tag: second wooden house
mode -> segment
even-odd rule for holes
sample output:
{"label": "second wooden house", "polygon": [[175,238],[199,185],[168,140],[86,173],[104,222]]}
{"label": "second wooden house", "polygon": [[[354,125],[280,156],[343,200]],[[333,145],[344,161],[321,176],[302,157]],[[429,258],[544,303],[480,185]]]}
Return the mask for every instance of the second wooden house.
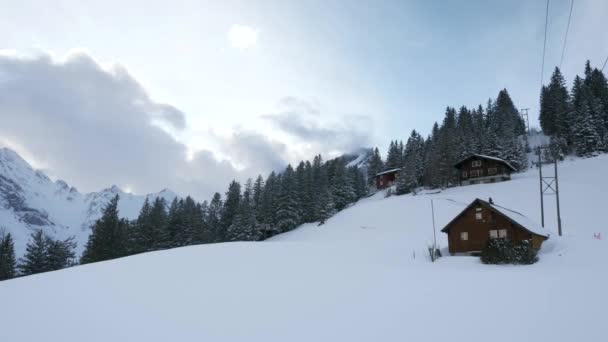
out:
{"label": "second wooden house", "polygon": [[458,171],[459,184],[463,185],[489,183],[493,183],[502,181],[511,180],[511,172],[516,172],[515,168],[505,160],[499,158],[477,154],[473,154],[455,164],[454,166]]}

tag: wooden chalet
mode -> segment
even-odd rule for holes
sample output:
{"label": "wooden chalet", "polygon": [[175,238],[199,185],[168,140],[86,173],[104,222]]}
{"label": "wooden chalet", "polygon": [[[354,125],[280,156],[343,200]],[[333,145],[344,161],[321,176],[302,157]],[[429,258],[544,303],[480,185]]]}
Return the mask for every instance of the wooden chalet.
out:
{"label": "wooden chalet", "polygon": [[480,252],[487,244],[488,240],[502,238],[511,240],[516,245],[525,240],[529,240],[535,249],[540,249],[543,242],[549,238],[549,234],[542,228],[523,215],[515,211],[502,207],[491,202],[476,199],[441,230],[448,235],[449,250],[450,254]]}
{"label": "wooden chalet", "polygon": [[478,154],[474,154],[454,164],[454,167],[458,170],[459,178],[459,184],[463,185],[487,183],[491,183],[509,180],[511,179],[511,173],[516,171],[516,169],[506,161],[499,158]]}
{"label": "wooden chalet", "polygon": [[393,185],[397,177],[398,173],[401,169],[399,168],[396,168],[392,169],[386,170],[380,173],[376,174],[375,179],[376,183],[376,187],[378,190],[387,188]]}

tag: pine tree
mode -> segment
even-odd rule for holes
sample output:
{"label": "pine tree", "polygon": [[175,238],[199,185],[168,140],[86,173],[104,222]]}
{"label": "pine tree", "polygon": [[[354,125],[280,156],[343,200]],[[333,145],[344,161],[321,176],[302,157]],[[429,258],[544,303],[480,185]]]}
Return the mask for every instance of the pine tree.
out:
{"label": "pine tree", "polygon": [[400,144],[396,141],[391,141],[388,152],[385,165],[385,169],[392,169],[401,167],[402,163],[402,142],[400,149]]}
{"label": "pine tree", "polygon": [[16,258],[14,250],[14,242],[10,233],[0,233],[0,281],[10,279],[16,277]]}
{"label": "pine tree", "polygon": [[253,203],[253,186],[252,181],[250,178],[246,183],[241,202],[236,216],[232,224],[229,228],[227,233],[229,241],[258,241],[261,237],[261,233],[259,225],[257,221],[254,209],[252,205]]}
{"label": "pine tree", "polygon": [[381,156],[377,147],[373,151],[370,158],[367,171],[368,171],[367,178],[368,187],[373,188],[375,185],[375,178],[378,173],[382,172],[384,168],[384,164],[382,160]]}
{"label": "pine tree", "polygon": [[129,234],[129,250],[131,254],[141,253],[153,250],[153,247],[155,243],[154,236],[152,230],[151,217],[151,206],[147,197],[143,204],[138,217]]}
{"label": "pine tree", "polygon": [[346,169],[344,162],[341,160],[337,160],[335,164],[335,173],[334,178],[331,185],[331,192],[333,200],[334,201],[336,210],[339,211],[345,208],[356,199],[356,195],[353,187],[353,183],[351,178],[349,174]]}
{"label": "pine tree", "polygon": [[226,241],[226,233],[228,229],[232,223],[238,211],[239,206],[241,201],[241,184],[233,180],[230,184],[227,192],[226,193],[226,199],[222,210],[221,221],[221,226],[222,230],[221,232],[220,241]]}
{"label": "pine tree", "polygon": [[276,226],[279,232],[286,232],[295,228],[299,223],[300,219],[298,215],[298,203],[296,195],[296,180],[294,171],[291,165],[289,164],[281,176],[281,180],[277,212],[277,224]]}
{"label": "pine tree", "polygon": [[574,139],[577,155],[582,156],[589,156],[599,150],[600,144],[601,142],[594,125],[589,103],[583,102],[580,107],[577,113],[577,121],[574,126]]}
{"label": "pine tree", "polygon": [[48,271],[58,270],[69,267],[76,265],[76,258],[75,251],[76,245],[75,238],[71,237],[64,240],[54,240],[47,237],[47,263]]}
{"label": "pine tree", "polygon": [[223,204],[220,193],[215,193],[210,203],[209,204],[207,218],[207,223],[209,230],[209,236],[206,240],[210,242],[218,242],[223,241],[222,236],[221,229],[222,231],[221,223],[221,219]]}
{"label": "pine tree", "polygon": [[186,226],[185,217],[185,213],[184,206],[185,208],[184,200],[175,198],[172,202],[169,208],[168,216],[167,231],[168,236],[167,237],[168,244],[165,248],[172,248],[179,247],[187,245]]}
{"label": "pine tree", "polygon": [[276,211],[278,191],[279,191],[278,177],[274,171],[268,175],[261,197],[260,202],[260,207],[258,210],[258,221],[267,225],[268,229],[275,226],[276,222]]}
{"label": "pine tree", "polygon": [[569,140],[570,137],[570,131],[569,127],[570,123],[569,116],[570,111],[569,106],[569,95],[566,87],[564,78],[560,70],[556,67],[550,81],[549,85],[543,88],[541,93],[540,123],[544,133],[551,136],[559,136]]}
{"label": "pine tree", "polygon": [[118,205],[119,197],[117,194],[105,208],[101,218],[94,223],[93,227],[81,259],[81,263],[89,263],[117,258],[126,255],[126,244],[125,231],[126,221],[119,218],[118,213]]}
{"label": "pine tree", "polygon": [[265,183],[262,175],[258,175],[255,182],[253,186],[252,202],[252,206],[255,211],[257,220],[260,221],[260,217],[262,213],[262,200]]}
{"label": "pine tree", "polygon": [[148,224],[149,225],[146,231],[149,235],[147,242],[146,251],[151,251],[169,248],[171,240],[168,224],[167,201],[161,197],[157,197],[152,204],[149,215]]}
{"label": "pine tree", "polygon": [[311,222],[312,204],[313,206],[312,199],[310,189],[311,186],[309,182],[311,181],[309,174],[311,172],[310,168],[306,166],[306,162],[301,161],[295,171],[295,195],[298,202],[298,216],[301,220],[297,223]]}
{"label": "pine tree", "polygon": [[322,193],[321,193],[319,197],[319,201],[316,203],[318,216],[319,225],[323,225],[328,219],[336,213],[335,204],[332,196],[328,189]]}
{"label": "pine tree", "polygon": [[31,234],[31,237],[26,246],[26,252],[24,256],[20,261],[18,266],[22,275],[29,275],[49,271],[48,258],[48,246],[49,240],[41,229],[38,229]]}

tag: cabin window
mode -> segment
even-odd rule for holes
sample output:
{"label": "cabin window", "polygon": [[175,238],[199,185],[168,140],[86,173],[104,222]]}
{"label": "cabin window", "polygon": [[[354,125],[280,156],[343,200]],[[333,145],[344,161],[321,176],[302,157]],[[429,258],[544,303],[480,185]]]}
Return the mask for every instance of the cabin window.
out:
{"label": "cabin window", "polygon": [[498,230],[490,230],[489,233],[489,235],[491,239],[495,239],[498,238]]}
{"label": "cabin window", "polygon": [[498,232],[498,237],[501,238],[507,238],[507,230],[505,229],[499,229]]}
{"label": "cabin window", "polygon": [[468,239],[468,232],[461,232],[460,235],[460,240],[465,241],[469,240]]}
{"label": "cabin window", "polygon": [[481,170],[471,170],[470,172],[470,176],[473,177],[477,177],[481,176]]}
{"label": "cabin window", "polygon": [[488,173],[489,175],[493,175],[497,173],[497,168],[488,168]]}
{"label": "cabin window", "polygon": [[462,176],[463,178],[467,178],[467,173],[465,170],[463,173],[462,171]]}
{"label": "cabin window", "polygon": [[483,216],[482,212],[477,212],[475,216],[476,218],[476,220],[483,220]]}
{"label": "cabin window", "polygon": [[481,161],[479,160],[475,160],[473,161],[472,162],[472,167],[480,167],[481,165]]}

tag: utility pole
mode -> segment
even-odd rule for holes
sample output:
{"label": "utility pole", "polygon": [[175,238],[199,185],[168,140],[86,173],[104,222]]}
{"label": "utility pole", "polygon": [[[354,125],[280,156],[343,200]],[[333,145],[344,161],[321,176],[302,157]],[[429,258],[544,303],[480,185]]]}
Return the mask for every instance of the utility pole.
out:
{"label": "utility pole", "polygon": [[558,230],[558,235],[562,237],[562,229],[561,220],[560,209],[559,192],[558,173],[557,162],[557,158],[554,158],[555,181],[556,208],[557,210]]}
{"label": "utility pole", "polygon": [[540,186],[541,208],[541,220],[543,228],[544,226],[544,195],[556,195],[556,206],[558,229],[558,235],[562,237],[561,215],[560,211],[559,192],[558,172],[557,163],[557,158],[553,158],[554,168],[554,176],[543,176],[542,171],[542,149],[540,146],[538,149],[538,162],[539,170]]}
{"label": "utility pole", "polygon": [[435,253],[436,248],[437,250],[436,236],[435,221],[434,212],[434,208],[433,199],[431,199],[432,216],[433,230],[434,244],[433,249],[433,253]]}
{"label": "utility pole", "polygon": [[541,224],[544,229],[544,210],[543,181],[544,181],[542,173],[542,151],[540,146],[539,145],[537,152],[538,150],[538,157],[539,177],[540,183],[539,181],[540,187],[540,193],[541,213]]}

